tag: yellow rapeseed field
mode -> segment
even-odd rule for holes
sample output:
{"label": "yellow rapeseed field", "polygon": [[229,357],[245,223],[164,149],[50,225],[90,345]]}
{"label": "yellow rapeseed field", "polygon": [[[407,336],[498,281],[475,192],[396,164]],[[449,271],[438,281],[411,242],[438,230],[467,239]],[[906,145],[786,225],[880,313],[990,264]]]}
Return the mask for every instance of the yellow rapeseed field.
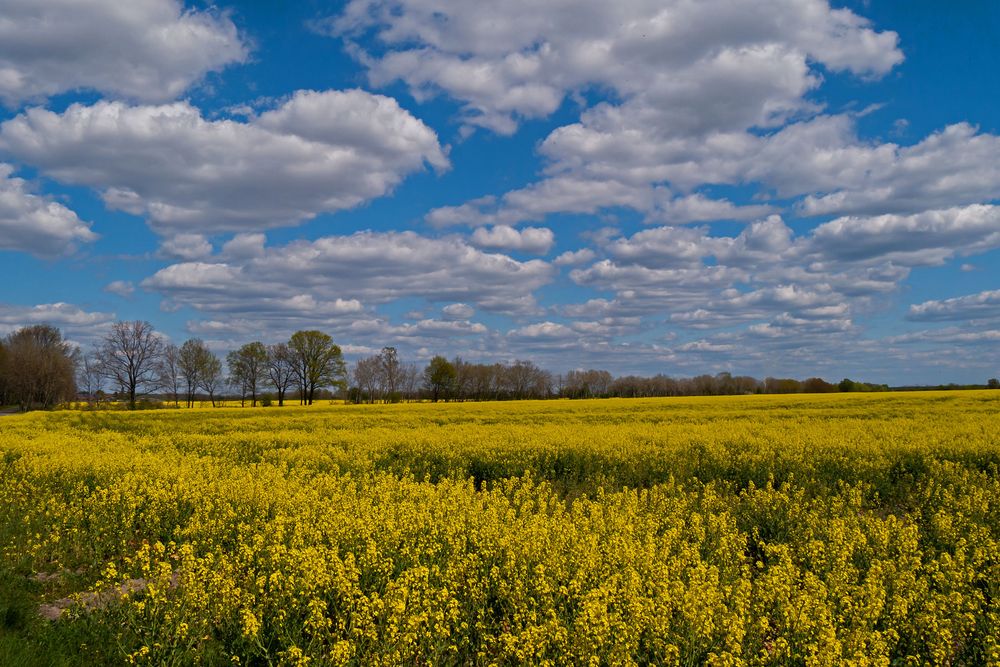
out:
{"label": "yellow rapeseed field", "polygon": [[42,653],[63,664],[418,665],[430,664],[749,665],[1000,665],[1000,392],[978,392],[397,405],[42,413],[0,419],[0,596],[0,657],[30,661]]}

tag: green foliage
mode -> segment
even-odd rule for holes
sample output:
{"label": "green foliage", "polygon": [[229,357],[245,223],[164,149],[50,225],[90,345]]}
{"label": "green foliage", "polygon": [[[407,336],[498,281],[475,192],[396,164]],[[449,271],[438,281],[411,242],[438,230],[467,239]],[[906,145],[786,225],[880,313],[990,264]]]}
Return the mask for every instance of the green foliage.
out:
{"label": "green foliage", "polygon": [[433,357],[424,371],[424,384],[427,390],[431,393],[432,399],[435,403],[442,398],[447,399],[452,391],[456,377],[456,367],[444,357],[439,355]]}

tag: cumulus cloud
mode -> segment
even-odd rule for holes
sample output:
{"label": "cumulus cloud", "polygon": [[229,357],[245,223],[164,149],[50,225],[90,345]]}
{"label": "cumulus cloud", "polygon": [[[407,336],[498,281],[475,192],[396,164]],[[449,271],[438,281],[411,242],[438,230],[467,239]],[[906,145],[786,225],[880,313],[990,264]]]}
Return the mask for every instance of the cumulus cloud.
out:
{"label": "cumulus cloud", "polygon": [[176,259],[193,260],[206,257],[212,253],[213,247],[206,237],[200,234],[179,234],[164,240],[161,244],[159,252],[160,256],[169,259]]}
{"label": "cumulus cloud", "polygon": [[[924,330],[887,338],[887,342],[894,344],[913,344],[930,343],[969,346],[983,346],[989,349],[995,349],[996,345],[1000,340],[1000,330],[995,329],[977,330],[970,330],[959,327],[947,327],[939,329]],[[980,357],[981,364],[986,358]]]}
{"label": "cumulus cloud", "polygon": [[910,306],[907,319],[918,321],[962,321],[1000,317],[1000,290],[987,290],[980,293],[941,300],[930,300]]}
{"label": "cumulus cloud", "polygon": [[765,142],[758,160],[747,171],[746,180],[760,179],[772,185],[781,193],[788,195],[807,194],[799,207],[803,215],[905,213],[991,201],[1000,197],[1000,167],[993,158],[1000,149],[1000,136],[980,133],[968,123],[952,124],[911,146],[868,143],[857,139],[852,117],[842,115],[820,117],[809,122],[791,126]]}
{"label": "cumulus cloud", "polygon": [[467,304],[461,303],[453,303],[442,308],[442,313],[446,320],[469,320],[474,314],[476,310]]}
{"label": "cumulus cloud", "polygon": [[124,3],[117,0],[7,0],[3,6],[3,19],[0,23],[0,101],[9,106],[63,92],[81,89],[95,90],[107,95],[154,102],[166,101],[177,97],[207,73],[247,60],[248,47],[229,17],[216,11],[187,9],[178,0],[130,0]]}
{"label": "cumulus cloud", "polygon": [[19,305],[0,302],[0,333],[9,333],[22,327],[38,324],[47,324],[62,329],[65,336],[70,337],[92,338],[102,327],[110,324],[116,318],[114,313],[87,311],[76,305],[61,302],[34,305]]}
{"label": "cumulus cloud", "polygon": [[755,219],[778,209],[767,202],[740,204],[693,191],[705,185],[750,185],[797,201],[794,210],[802,216],[901,213],[994,201],[1000,194],[1000,175],[994,159],[1000,139],[964,123],[951,125],[910,146],[859,139],[854,123],[859,114],[816,115],[823,110],[808,97],[824,80],[817,65],[869,79],[882,76],[903,60],[895,32],[875,30],[866,19],[820,0],[786,0],[773,12],[757,12],[741,1],[582,3],[519,12],[507,3],[486,10],[463,3],[420,0],[356,0],[326,26],[340,36],[375,36],[379,48],[353,48],[376,85],[402,79],[418,97],[443,93],[463,102],[465,122],[512,133],[521,118],[549,116],[568,94],[593,87],[614,92],[612,99],[584,109],[578,121],[555,129],[538,147],[546,163],[541,180],[516,190],[434,210],[426,216],[430,224],[506,225],[543,220],[551,213],[595,213],[621,206],[642,212],[650,224]]}
{"label": "cumulus cloud", "polygon": [[187,102],[156,106],[131,106],[121,102],[102,101],[89,106],[74,103],[63,114],[35,107],[0,125],[0,148],[65,184],[88,186],[100,191],[107,206],[146,216],[153,229],[163,235],[254,231],[297,224],[318,214],[350,208],[391,191],[403,178],[427,165],[446,170],[450,165],[434,131],[399,106],[394,99],[357,90],[299,91],[281,105],[247,121],[205,119],[200,111]]}
{"label": "cumulus cloud", "polygon": [[[144,288],[161,293],[169,303],[189,306],[201,312],[285,320],[355,317],[367,306],[410,297],[436,301],[450,301],[498,312],[528,312],[536,308],[533,292],[551,280],[553,268],[543,260],[517,261],[508,256],[480,251],[458,237],[430,238],[411,232],[366,232],[343,236],[329,236],[310,241],[302,240],[279,246],[263,248],[253,255],[236,255],[225,252],[197,262],[183,262],[167,266],[142,282]],[[455,307],[445,313],[452,316],[465,314],[465,310]]]}
{"label": "cumulus cloud", "polygon": [[591,261],[596,258],[596,253],[591,248],[582,248],[575,251],[566,251],[557,256],[552,262],[557,266],[569,266],[581,264]]}
{"label": "cumulus cloud", "polygon": [[[685,329],[713,329],[747,327],[745,334],[775,342],[794,341],[796,336],[814,335],[819,343],[824,334],[856,332],[855,319],[869,312],[886,295],[897,291],[914,267],[940,264],[956,257],[985,252],[1000,246],[1000,206],[974,205],[908,215],[844,216],[797,235],[778,215],[756,221],[734,236],[714,234],[709,227],[655,227],[626,236],[612,235],[597,240],[607,258],[570,270],[570,278],[579,285],[613,293],[614,299],[594,299],[560,309],[567,317],[591,320],[596,317],[663,316],[669,323]],[[911,319],[946,319],[943,313],[977,305],[987,313],[992,306],[988,292],[980,300],[971,298],[955,303],[930,303],[911,309]]]}
{"label": "cumulus cloud", "polygon": [[638,0],[610,3],[593,0],[569,4],[505,3],[484,7],[455,0],[352,0],[341,15],[326,22],[329,32],[349,38],[373,34],[382,48],[373,54],[355,43],[352,50],[369,70],[369,78],[377,86],[401,79],[419,99],[441,92],[462,102],[465,122],[504,133],[513,132],[519,119],[543,117],[555,111],[568,93],[594,85],[612,89],[621,97],[644,95],[673,112],[673,121],[689,132],[706,122],[764,123],[800,108],[802,93],[817,83],[807,64],[811,59],[833,70],[869,75],[883,74],[902,60],[895,33],[874,31],[866,20],[845,9],[833,10],[821,0],[784,0],[764,13],[745,3],[724,0],[649,3]]}
{"label": "cumulus cloud", "polygon": [[89,223],[80,220],[75,212],[50,198],[33,193],[28,183],[23,179],[13,176],[14,168],[10,165],[0,162],[0,250],[11,250],[27,252],[40,256],[54,256],[73,252],[79,243],[88,243],[97,239],[97,234],[91,231]]}
{"label": "cumulus cloud", "polygon": [[536,254],[546,254],[551,248],[555,241],[552,229],[544,228],[527,227],[519,230],[507,225],[498,225],[488,229],[482,227],[475,230],[470,240],[473,245],[482,248],[493,249],[514,250]]}
{"label": "cumulus cloud", "polygon": [[764,204],[744,205],[738,206],[725,199],[712,199],[698,193],[694,193],[665,201],[654,209],[646,220],[650,223],[657,222],[672,224],[726,220],[744,221],[759,218],[775,211],[773,206]]}
{"label": "cumulus cloud", "polygon": [[130,281],[116,280],[108,284],[104,287],[104,291],[113,294],[126,298],[128,298],[132,296],[135,290],[134,284]]}
{"label": "cumulus cloud", "polygon": [[986,205],[971,205],[908,215],[854,216],[838,218],[817,227],[810,240],[810,251],[826,260],[861,261],[876,259],[906,266],[935,265],[955,256],[976,253],[1000,247],[1000,206]]}
{"label": "cumulus cloud", "polygon": [[263,255],[266,242],[266,235],[259,233],[245,233],[243,234],[238,234],[224,244],[221,251],[222,257],[238,260],[243,260]]}

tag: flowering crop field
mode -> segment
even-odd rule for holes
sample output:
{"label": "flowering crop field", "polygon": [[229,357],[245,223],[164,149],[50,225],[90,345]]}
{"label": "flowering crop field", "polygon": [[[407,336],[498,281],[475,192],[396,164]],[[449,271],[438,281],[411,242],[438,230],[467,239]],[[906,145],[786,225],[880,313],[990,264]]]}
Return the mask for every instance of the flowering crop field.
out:
{"label": "flowering crop field", "polygon": [[0,419],[0,664],[35,664],[361,664],[999,665],[1000,655],[1000,392],[816,395],[287,408],[38,413]]}

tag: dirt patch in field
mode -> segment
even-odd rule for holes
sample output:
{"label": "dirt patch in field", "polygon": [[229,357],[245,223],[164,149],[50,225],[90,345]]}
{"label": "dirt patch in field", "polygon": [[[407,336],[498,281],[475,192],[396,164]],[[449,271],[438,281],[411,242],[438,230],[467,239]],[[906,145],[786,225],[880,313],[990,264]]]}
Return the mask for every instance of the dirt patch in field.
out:
{"label": "dirt patch in field", "polygon": [[[150,585],[150,580],[138,578],[127,580],[117,587],[99,592],[86,592],[62,598],[49,603],[41,604],[38,609],[39,615],[50,621],[57,621],[67,609],[77,606],[88,612],[103,609],[116,602],[120,601],[124,596],[144,593]],[[60,577],[59,574],[40,573],[34,576],[35,580],[44,583]],[[175,573],[171,577],[169,585],[171,589],[176,588],[179,580],[179,575]]]}

